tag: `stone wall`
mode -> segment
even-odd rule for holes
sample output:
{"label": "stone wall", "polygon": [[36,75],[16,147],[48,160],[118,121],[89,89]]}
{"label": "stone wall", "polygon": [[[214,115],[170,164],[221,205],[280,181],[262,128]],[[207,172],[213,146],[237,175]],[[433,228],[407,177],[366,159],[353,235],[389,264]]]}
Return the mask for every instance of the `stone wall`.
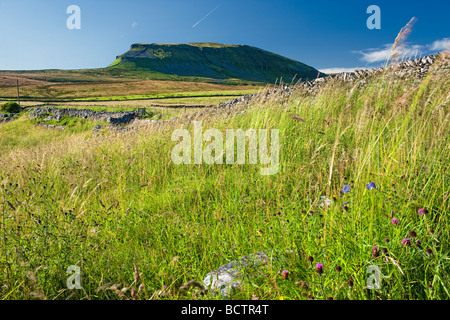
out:
{"label": "stone wall", "polygon": [[111,125],[125,125],[129,123],[137,117],[137,113],[135,111],[129,112],[117,112],[95,111],[88,109],[77,109],[71,108],[63,109],[52,107],[45,107],[43,108],[38,108],[32,109],[29,115],[30,118],[45,118],[44,121],[48,121],[52,120],[59,121],[63,115],[64,116],[76,117],[98,121],[103,122],[107,122]]}
{"label": "stone wall", "polygon": [[[236,111],[240,107],[245,107],[251,101],[260,101],[271,100],[277,103],[281,103],[285,101],[297,90],[303,88],[306,92],[311,94],[318,91],[325,83],[336,79],[350,83],[358,81],[364,84],[368,78],[379,76],[384,72],[391,71],[395,80],[400,80],[405,81],[412,80],[419,81],[425,77],[439,55],[430,55],[424,57],[391,64],[385,68],[376,68],[369,70],[356,70],[353,72],[345,72],[329,76],[316,79],[312,81],[301,82],[294,86],[286,86],[275,88],[270,88],[262,92],[242,96],[219,104],[207,110],[203,110],[186,116],[182,119],[174,118],[165,122],[184,121],[189,121],[220,112],[224,112],[229,115]],[[443,67],[449,69],[449,62],[447,57]],[[156,123],[163,123],[161,121]]]}
{"label": "stone wall", "polygon": [[0,113],[0,123],[4,122],[8,122],[14,120],[16,119],[14,117],[19,115],[20,114],[12,113],[8,114],[4,113]]}

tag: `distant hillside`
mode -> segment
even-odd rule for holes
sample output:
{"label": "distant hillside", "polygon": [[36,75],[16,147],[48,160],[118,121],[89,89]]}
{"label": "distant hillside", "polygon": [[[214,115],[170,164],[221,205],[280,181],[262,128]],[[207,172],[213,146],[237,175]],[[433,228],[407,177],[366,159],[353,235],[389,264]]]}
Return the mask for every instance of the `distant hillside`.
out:
{"label": "distant hillside", "polygon": [[285,83],[290,82],[294,79],[311,80],[325,75],[314,68],[297,61],[255,47],[244,45],[229,45],[213,43],[189,43],[187,44],[133,44],[130,50],[117,57],[116,61],[108,67],[111,71],[153,75],[153,77],[176,77],[205,78],[223,80],[241,80],[255,82],[273,83],[281,78]]}

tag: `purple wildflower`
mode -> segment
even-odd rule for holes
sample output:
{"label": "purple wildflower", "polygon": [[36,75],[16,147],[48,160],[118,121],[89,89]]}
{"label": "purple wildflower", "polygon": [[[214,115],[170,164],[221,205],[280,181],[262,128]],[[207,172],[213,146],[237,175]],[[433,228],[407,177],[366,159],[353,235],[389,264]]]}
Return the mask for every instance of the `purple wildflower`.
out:
{"label": "purple wildflower", "polygon": [[316,271],[320,276],[323,272],[323,264],[319,263],[317,263],[316,266]]}
{"label": "purple wildflower", "polygon": [[283,270],[282,273],[282,279],[286,280],[288,278],[289,272],[287,270]]}
{"label": "purple wildflower", "polygon": [[401,241],[402,245],[410,246],[411,245],[410,238],[406,238]]}
{"label": "purple wildflower", "polygon": [[428,214],[428,210],[424,208],[420,208],[418,211],[419,216],[420,215],[423,215]]}
{"label": "purple wildflower", "polygon": [[374,182],[370,182],[372,183],[367,184],[366,188],[370,190],[374,189],[375,187],[376,189],[376,186]]}
{"label": "purple wildflower", "polygon": [[372,257],[376,258],[380,256],[379,255],[378,249],[375,245],[372,250]]}
{"label": "purple wildflower", "polygon": [[343,193],[345,194],[349,192],[350,192],[350,186],[348,185],[344,185],[343,189],[342,190]]}
{"label": "purple wildflower", "polygon": [[397,225],[399,224],[399,220],[395,218],[394,218],[391,220],[392,224]]}

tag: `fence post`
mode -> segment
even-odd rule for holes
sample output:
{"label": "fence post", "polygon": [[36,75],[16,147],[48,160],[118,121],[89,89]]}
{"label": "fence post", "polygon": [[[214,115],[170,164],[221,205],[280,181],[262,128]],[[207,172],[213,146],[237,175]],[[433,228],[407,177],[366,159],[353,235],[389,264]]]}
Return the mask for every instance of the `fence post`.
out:
{"label": "fence post", "polygon": [[20,106],[20,98],[19,83],[19,79],[17,79],[17,93],[18,103]]}

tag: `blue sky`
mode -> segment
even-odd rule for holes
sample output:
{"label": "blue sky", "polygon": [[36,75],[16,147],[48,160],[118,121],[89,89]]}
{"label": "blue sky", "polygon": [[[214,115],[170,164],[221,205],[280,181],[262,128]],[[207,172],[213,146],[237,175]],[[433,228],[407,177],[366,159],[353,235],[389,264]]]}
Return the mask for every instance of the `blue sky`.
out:
{"label": "blue sky", "polygon": [[[41,0],[0,0],[0,70],[22,70],[56,68],[61,69],[96,68],[105,67],[114,61],[116,56],[128,50],[133,43],[168,43],[213,42],[252,45],[302,62],[321,70],[336,68],[373,67],[379,65],[389,53],[388,49],[403,26],[414,16],[417,20],[402,52],[407,55],[426,54],[441,51],[450,43],[450,26],[449,22],[450,0],[409,1],[361,0],[331,1],[311,0],[279,0],[275,1],[259,0],[126,0]],[[66,11],[70,5],[77,5],[81,10],[81,30],[69,30],[65,24],[69,16]],[[371,4],[381,8],[381,29],[369,30],[365,23],[370,16],[366,11]]]}

